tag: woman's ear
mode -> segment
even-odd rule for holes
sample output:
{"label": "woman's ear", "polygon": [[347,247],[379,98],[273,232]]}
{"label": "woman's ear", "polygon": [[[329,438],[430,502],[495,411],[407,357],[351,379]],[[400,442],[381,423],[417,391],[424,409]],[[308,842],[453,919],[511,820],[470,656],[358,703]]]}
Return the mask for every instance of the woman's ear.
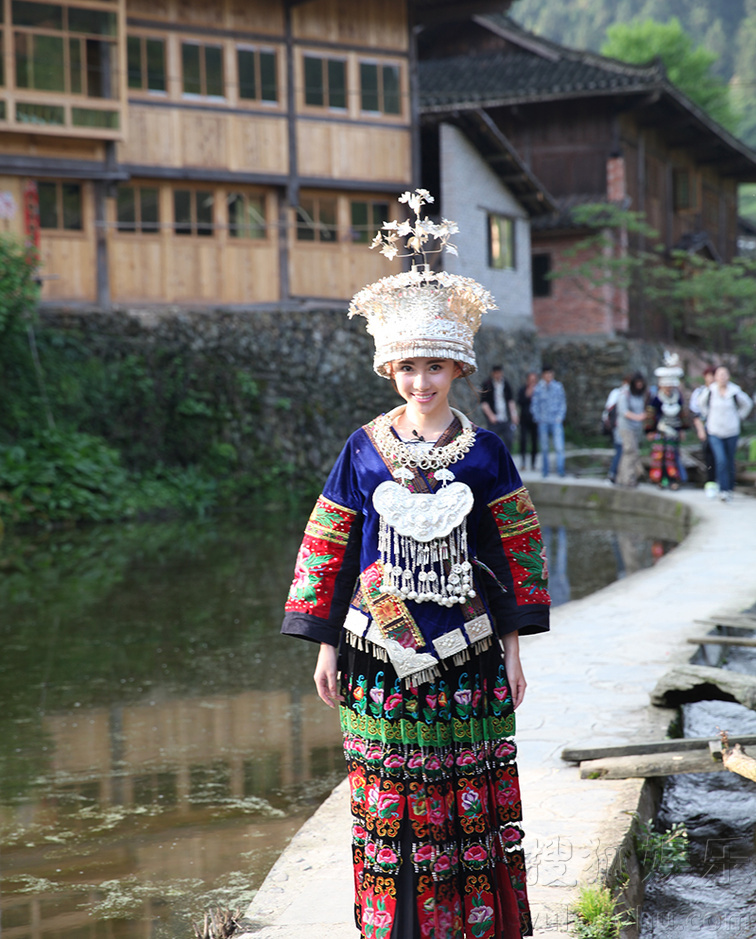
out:
{"label": "woman's ear", "polygon": [[455,379],[459,377],[463,376],[464,373],[462,367],[459,362],[455,361],[454,364],[454,371],[453,378]]}

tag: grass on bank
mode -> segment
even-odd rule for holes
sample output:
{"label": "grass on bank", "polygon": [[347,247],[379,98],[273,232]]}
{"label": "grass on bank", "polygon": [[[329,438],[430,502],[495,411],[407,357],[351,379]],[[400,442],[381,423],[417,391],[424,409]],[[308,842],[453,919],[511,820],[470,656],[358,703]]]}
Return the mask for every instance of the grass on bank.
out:
{"label": "grass on bank", "polygon": [[628,914],[617,910],[617,902],[607,886],[582,886],[573,909],[576,918],[572,928],[573,934],[578,939],[619,939],[622,928],[630,922]]}

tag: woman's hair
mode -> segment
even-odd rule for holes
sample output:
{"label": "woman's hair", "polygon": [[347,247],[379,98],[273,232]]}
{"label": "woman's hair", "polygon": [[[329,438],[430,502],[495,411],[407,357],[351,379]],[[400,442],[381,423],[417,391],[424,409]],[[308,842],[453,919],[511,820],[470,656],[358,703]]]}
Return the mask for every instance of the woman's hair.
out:
{"label": "woman's hair", "polygon": [[645,378],[641,372],[635,372],[630,379],[630,387],[633,388],[638,385],[640,386],[640,390],[645,390],[646,386],[646,382]]}

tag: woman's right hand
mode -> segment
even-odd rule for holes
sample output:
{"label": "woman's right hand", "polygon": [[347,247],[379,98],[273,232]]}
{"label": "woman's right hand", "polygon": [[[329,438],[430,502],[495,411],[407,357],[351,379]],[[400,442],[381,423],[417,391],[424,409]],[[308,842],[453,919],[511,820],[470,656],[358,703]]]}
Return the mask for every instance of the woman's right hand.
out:
{"label": "woman's right hand", "polygon": [[338,693],[337,678],[337,648],[326,643],[321,643],[318,658],[314,675],[314,679],[319,697],[330,707],[334,708],[342,699]]}

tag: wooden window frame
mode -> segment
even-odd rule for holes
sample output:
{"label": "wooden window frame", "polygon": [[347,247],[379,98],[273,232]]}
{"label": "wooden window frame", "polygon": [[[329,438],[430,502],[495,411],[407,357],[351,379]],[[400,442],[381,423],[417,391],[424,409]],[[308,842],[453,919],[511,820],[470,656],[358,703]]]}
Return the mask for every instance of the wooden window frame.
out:
{"label": "wooden window frame", "polygon": [[[494,270],[517,270],[516,231],[517,217],[498,212],[488,211],[487,216],[488,250],[488,267]],[[510,233],[508,240],[510,251],[506,252],[502,250],[503,239],[501,239],[502,223],[506,223],[506,226]],[[499,234],[498,243],[494,233],[497,229]],[[511,255],[511,263],[508,263],[507,253]]]}
{"label": "wooden window frame", "polygon": [[[229,187],[224,192],[224,201],[226,208],[227,231],[229,240],[234,243],[243,242],[263,243],[269,240],[270,228],[267,215],[267,198],[265,193],[259,192],[252,192]],[[239,227],[244,230],[233,232],[236,227],[232,222],[230,211],[230,202],[234,197],[241,198],[244,204],[245,216],[249,208],[250,200],[259,201],[263,220],[259,228],[244,223]],[[252,230],[260,230],[261,234],[252,234]]]}
{"label": "wooden window frame", "polygon": [[[281,107],[281,94],[279,70],[279,58],[278,51],[275,47],[250,45],[245,43],[236,43],[235,48],[235,63],[237,83],[237,96],[240,104],[255,104],[268,107]],[[254,55],[255,96],[242,96],[241,71],[238,58],[240,53],[248,53]],[[275,79],[275,98],[262,98],[263,89],[261,55],[273,55],[273,71]]]}
{"label": "wooden window frame", "polygon": [[[349,239],[352,244],[370,244],[381,229],[384,221],[388,220],[390,209],[389,199],[384,200],[371,198],[349,198],[349,204],[350,220]],[[364,205],[367,209],[368,220],[363,237],[354,221],[354,209],[355,205]]]}
{"label": "wooden window frame", "polygon": [[[160,187],[156,184],[129,183],[118,185],[115,201],[115,210],[116,214],[115,227],[118,235],[144,235],[151,237],[159,235],[161,230],[160,211]],[[122,222],[119,217],[119,210],[118,193],[127,189],[134,190],[134,223],[130,228],[128,223]],[[151,190],[156,193],[157,221],[144,223],[143,214],[143,206],[142,193],[146,190]]]}
{"label": "wooden window frame", "polygon": [[[171,227],[173,236],[180,238],[215,238],[217,234],[216,214],[217,198],[217,193],[215,189],[207,189],[198,187],[182,186],[174,186],[172,190],[172,216]],[[190,193],[190,218],[188,222],[178,222],[176,218],[176,195],[180,192]],[[212,195],[212,219],[210,223],[198,221],[198,201],[200,194]],[[188,230],[179,230],[182,225],[189,225]]]}
{"label": "wooden window frame", "polygon": [[[41,212],[39,217],[40,231],[58,235],[75,236],[81,237],[86,234],[85,201],[84,185],[82,181],[40,179],[36,181],[38,194],[40,185],[50,185],[55,186],[55,200],[56,226],[42,226]],[[63,200],[63,187],[72,187],[78,189],[80,227],[65,226],[65,212]]]}
{"label": "wooden window frame", "polygon": [[[674,212],[696,211],[698,204],[695,173],[688,167],[673,167],[672,172],[672,202]],[[684,179],[685,185],[681,185]]]}
{"label": "wooden window frame", "polygon": [[[358,70],[360,85],[359,91],[360,113],[367,115],[377,115],[390,118],[401,118],[404,112],[402,92],[403,73],[402,64],[398,62],[388,62],[383,60],[358,58]],[[376,68],[377,99],[378,107],[374,109],[364,107],[364,99],[363,76],[362,72],[363,66]],[[385,69],[395,69],[397,73],[397,97],[398,111],[386,111]]]}
{"label": "wooden window frame", "polygon": [[[340,243],[339,214],[339,199],[335,196],[301,196],[299,205],[294,208],[295,226],[295,239],[298,246],[310,244],[315,245],[336,245]],[[323,203],[333,204],[333,224],[321,220],[321,209]],[[304,231],[312,231],[313,238],[305,238],[300,234]],[[312,212],[305,208],[305,203],[312,203]]]}
{"label": "wooden window frame", "polygon": [[[305,107],[320,110],[325,110],[343,114],[349,112],[349,59],[345,56],[323,55],[319,53],[304,51],[301,57],[302,79],[302,99]],[[323,103],[307,102],[308,90],[306,74],[307,70],[306,62],[308,59],[320,62],[323,97]],[[342,64],[343,68],[344,86],[343,93],[344,101],[343,105],[331,103],[331,86],[329,72],[329,66],[330,62]]]}
{"label": "wooden window frame", "polygon": [[[127,90],[129,94],[147,94],[151,96],[167,97],[169,84],[168,65],[168,45],[166,37],[141,33],[133,33],[129,32],[126,37],[126,54]],[[149,77],[147,47],[147,42],[156,42],[161,43],[163,50],[163,89],[149,88]],[[130,85],[128,43],[133,40],[137,40],[140,45],[140,79],[141,83],[138,87]]]}
{"label": "wooden window frame", "polygon": [[[186,99],[206,99],[219,102],[228,100],[226,84],[225,64],[226,48],[224,42],[208,42],[182,37],[180,41],[180,47],[179,51],[181,64],[181,87],[182,97]],[[186,46],[196,47],[199,51],[199,72],[200,92],[187,92],[185,86],[186,78],[184,60],[184,50]],[[207,52],[209,48],[220,50],[220,75],[222,86],[222,94],[211,94],[207,92]]]}
{"label": "wooden window frame", "polygon": [[[16,49],[17,37],[25,36],[32,47],[36,37],[59,38],[62,46],[62,64],[63,88],[43,88],[34,84],[34,78],[29,85],[19,84],[19,65],[17,54],[14,54],[15,66],[12,82],[13,89],[26,93],[61,95],[75,95],[77,99],[112,102],[120,100],[119,72],[120,68],[119,31],[118,11],[112,6],[81,7],[71,0],[59,0],[51,6],[61,7],[61,28],[17,24],[13,18],[13,6],[11,1],[11,21],[2,28],[10,30],[12,46]],[[110,63],[108,81],[110,85],[110,94],[91,94],[89,87],[89,74],[86,46],[87,42],[97,42],[109,47]],[[107,13],[114,18],[114,32],[109,34],[83,31],[70,26],[69,15],[72,9],[78,11],[83,9],[96,13]],[[76,82],[72,56],[73,45],[76,41],[80,49]],[[30,61],[34,62],[34,52]]]}

